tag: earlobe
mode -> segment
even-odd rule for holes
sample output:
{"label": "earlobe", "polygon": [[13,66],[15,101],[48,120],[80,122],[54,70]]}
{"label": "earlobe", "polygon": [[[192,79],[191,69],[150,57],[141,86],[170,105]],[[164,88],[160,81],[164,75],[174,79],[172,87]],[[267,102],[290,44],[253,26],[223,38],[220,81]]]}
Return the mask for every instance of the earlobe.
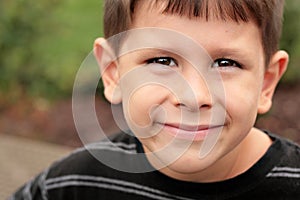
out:
{"label": "earlobe", "polygon": [[258,112],[259,114],[263,114],[269,111],[270,107],[271,109],[273,95],[276,87],[279,81],[283,75],[286,70],[288,63],[289,58],[288,54],[284,51],[278,51],[273,55],[271,59],[268,67],[265,71],[264,75],[264,79],[258,107]]}
{"label": "earlobe", "polygon": [[122,97],[121,90],[119,86],[119,76],[117,67],[117,63],[111,49],[104,38],[99,38],[95,40],[94,45],[94,55],[100,68],[102,81],[103,81],[104,89],[104,94],[107,100],[113,104],[117,104],[121,102],[122,101]]}

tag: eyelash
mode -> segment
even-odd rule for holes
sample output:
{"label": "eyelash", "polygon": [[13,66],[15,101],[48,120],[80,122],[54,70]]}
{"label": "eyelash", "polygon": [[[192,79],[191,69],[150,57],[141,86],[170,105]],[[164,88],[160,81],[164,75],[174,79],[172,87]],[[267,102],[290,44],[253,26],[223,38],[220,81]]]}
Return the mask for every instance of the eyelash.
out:
{"label": "eyelash", "polygon": [[177,61],[173,58],[169,57],[157,57],[153,58],[146,60],[146,63],[149,64],[155,63],[158,64],[172,67],[174,66],[178,66],[178,65]]}
{"label": "eyelash", "polygon": [[[212,67],[215,68],[221,68],[232,67],[243,68],[242,64],[232,59],[226,58],[218,58],[212,63]],[[173,67],[174,66],[178,66],[178,64],[176,60],[174,58],[170,57],[157,57],[146,60],[147,65],[148,64],[153,64],[151,63],[161,64],[161,65]],[[222,64],[225,64],[225,66],[222,66]],[[215,65],[218,64],[218,66]]]}
{"label": "eyelash", "polygon": [[[226,58],[218,58],[220,59],[216,59],[212,64],[212,67],[234,67],[241,68],[243,67],[242,64],[241,64],[238,62],[234,60]],[[223,64],[227,64],[224,66],[219,65],[223,62]],[[215,66],[216,64],[216,63],[220,66]],[[227,63],[224,63],[225,62]]]}

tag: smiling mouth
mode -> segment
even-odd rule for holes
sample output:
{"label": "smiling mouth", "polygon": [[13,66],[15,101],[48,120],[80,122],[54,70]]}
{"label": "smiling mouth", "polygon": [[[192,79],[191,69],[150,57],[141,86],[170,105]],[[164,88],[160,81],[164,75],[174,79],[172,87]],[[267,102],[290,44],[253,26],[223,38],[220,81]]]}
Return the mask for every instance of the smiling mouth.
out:
{"label": "smiling mouth", "polygon": [[159,125],[163,126],[163,131],[174,137],[180,139],[190,140],[197,141],[204,140],[207,135],[216,131],[222,131],[222,127],[223,129],[224,125],[191,125],[179,124],[169,123],[165,123]]}

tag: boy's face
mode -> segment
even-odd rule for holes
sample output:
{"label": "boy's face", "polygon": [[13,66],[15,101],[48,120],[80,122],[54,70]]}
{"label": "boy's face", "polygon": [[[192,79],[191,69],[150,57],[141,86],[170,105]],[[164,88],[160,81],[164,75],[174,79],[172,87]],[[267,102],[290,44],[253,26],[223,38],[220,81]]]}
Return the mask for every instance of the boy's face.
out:
{"label": "boy's face", "polygon": [[[169,51],[154,49],[143,49],[131,52],[120,57],[117,62],[117,66],[108,67],[107,71],[111,70],[112,75],[116,69],[117,75],[111,76],[112,82],[118,84],[122,97],[125,117],[131,129],[140,140],[147,153],[168,149],[163,153],[157,153],[154,157],[148,156],[153,165],[158,162],[167,163],[167,167],[161,170],[171,171],[177,174],[183,174],[190,175],[206,169],[219,163],[233,161],[238,155],[238,151],[242,149],[243,140],[253,133],[253,126],[258,112],[264,113],[269,109],[272,93],[271,87],[275,87],[277,81],[265,70],[263,49],[259,30],[254,23],[237,23],[232,21],[192,19],[175,15],[163,15],[159,10],[149,9],[145,6],[140,6],[134,18],[133,28],[139,28],[152,27],[172,30],[183,34],[192,39],[206,51],[211,58],[206,60],[212,62],[206,67],[218,74],[209,78],[189,62],[172,51],[172,44],[168,44]],[[168,79],[168,70],[176,72],[178,79],[167,86],[153,82],[142,85],[138,83],[141,77],[133,76],[126,78],[130,73],[144,67],[155,72],[157,77]],[[214,139],[213,146],[209,153],[200,159],[200,149],[205,139],[209,134],[218,134]],[[106,92],[106,97],[114,103],[113,93]],[[174,41],[174,50],[181,41]],[[199,52],[199,57],[205,57],[204,52]],[[105,83],[106,90],[110,87],[110,83]],[[219,88],[220,92],[212,91],[213,88]],[[187,95],[187,91],[192,91],[193,95]],[[173,91],[171,87],[181,88]],[[182,80],[187,84],[185,89]],[[134,77],[138,79],[136,84]],[[214,87],[209,86],[214,83]]]}

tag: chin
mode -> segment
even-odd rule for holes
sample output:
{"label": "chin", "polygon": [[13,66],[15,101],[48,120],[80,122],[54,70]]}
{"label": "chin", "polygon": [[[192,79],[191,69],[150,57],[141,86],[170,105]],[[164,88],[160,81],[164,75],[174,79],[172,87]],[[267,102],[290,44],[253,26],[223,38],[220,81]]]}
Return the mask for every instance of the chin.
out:
{"label": "chin", "polygon": [[186,158],[187,157],[183,156],[177,160],[173,163],[168,166],[169,169],[173,169],[171,170],[174,171],[178,173],[188,174],[192,174],[200,172],[210,167],[214,163],[214,159],[211,158],[213,157],[208,156],[202,159],[199,158],[199,156],[191,158],[190,157]]}
{"label": "chin", "polygon": [[200,159],[198,155],[193,155],[189,154],[191,155],[183,155],[178,159],[159,171],[170,177],[180,180],[187,181],[198,182],[200,178],[201,179],[203,173],[204,177],[206,173],[207,168],[208,169],[214,165],[217,159],[216,160],[214,156],[208,156],[202,159]]}

